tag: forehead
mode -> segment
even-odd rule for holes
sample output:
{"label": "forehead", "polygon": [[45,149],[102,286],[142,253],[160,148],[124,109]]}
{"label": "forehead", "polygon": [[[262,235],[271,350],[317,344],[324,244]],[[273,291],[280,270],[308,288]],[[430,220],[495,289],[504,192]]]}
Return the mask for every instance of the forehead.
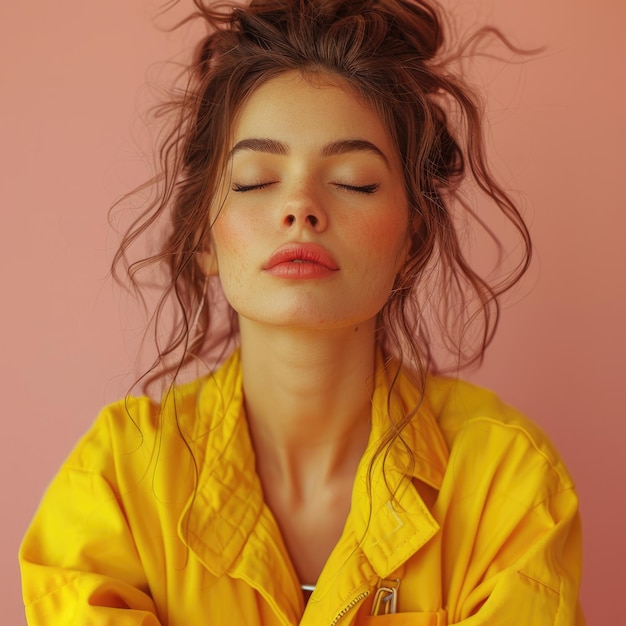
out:
{"label": "forehead", "polygon": [[232,145],[247,137],[266,137],[287,142],[295,148],[322,144],[347,138],[361,138],[370,141],[390,153],[395,153],[392,139],[379,115],[339,77],[322,74],[304,75],[296,71],[289,71],[268,80],[259,85],[241,106],[233,121],[232,130]]}

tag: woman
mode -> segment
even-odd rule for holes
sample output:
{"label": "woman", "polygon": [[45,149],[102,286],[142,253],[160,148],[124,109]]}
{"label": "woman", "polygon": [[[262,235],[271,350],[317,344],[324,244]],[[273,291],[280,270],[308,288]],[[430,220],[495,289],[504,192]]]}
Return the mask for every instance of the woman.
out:
{"label": "woman", "polygon": [[[474,96],[444,60],[441,20],[435,7],[418,0],[255,0],[247,7],[213,9],[197,1],[198,16],[210,26],[191,67],[189,86],[172,108],[179,116],[161,151],[164,173],[155,182],[159,197],[125,237],[116,262],[123,262],[133,242],[167,219],[167,237],[157,255],[130,268],[130,274],[158,262],[168,266],[168,283],[157,308],[156,326],[172,325],[151,377],[169,381],[161,402],[133,396],[105,409],[53,481],[20,549],[29,624],[220,624],[307,625],[584,624],[577,600],[580,571],[580,537],[576,492],[559,456],[536,427],[489,392],[436,374],[434,346],[447,344],[458,366],[480,359],[496,328],[498,296],[520,278],[530,258],[527,230],[513,203],[488,173]],[[526,248],[518,269],[497,285],[488,285],[465,261],[456,232],[454,210],[473,214],[456,189],[467,174],[517,229]],[[217,280],[234,318],[227,341],[240,343],[223,365],[184,385],[177,376],[216,337]],[[466,339],[477,323],[481,330],[477,350],[468,352]],[[177,322],[162,313],[171,301],[179,306]]]}

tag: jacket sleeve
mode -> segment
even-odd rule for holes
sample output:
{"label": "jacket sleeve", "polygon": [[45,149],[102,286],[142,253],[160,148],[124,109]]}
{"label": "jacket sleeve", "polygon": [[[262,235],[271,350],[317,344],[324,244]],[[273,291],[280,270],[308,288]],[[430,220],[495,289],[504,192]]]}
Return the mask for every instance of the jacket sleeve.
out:
{"label": "jacket sleeve", "polygon": [[570,478],[557,454],[543,435],[532,436],[527,429],[516,424],[495,425],[488,420],[476,420],[453,446],[451,461],[458,487],[449,502],[448,515],[456,522],[449,532],[448,558],[450,571],[448,593],[452,609],[447,623],[465,626],[520,626],[585,626],[578,599],[581,571],[581,533],[577,496]]}
{"label": "jacket sleeve", "polygon": [[[114,478],[114,472],[96,471],[96,463],[111,466],[112,451],[107,449],[106,428],[99,427],[96,421],[96,426],[79,444],[50,485],[20,547],[19,555],[27,620],[30,626],[109,626],[160,626],[156,610]],[[94,461],[94,466],[80,460],[94,455],[103,457]]]}
{"label": "jacket sleeve", "polygon": [[[465,626],[517,626],[521,625],[544,626],[585,626],[585,620],[578,600],[581,566],[580,520],[577,511],[577,499],[573,490],[565,490],[546,503],[544,511],[537,509],[529,512],[529,517],[543,518],[551,517],[555,524],[547,530],[538,528],[543,524],[537,520],[520,520],[520,526],[514,530],[488,568],[485,577],[465,599],[464,608],[471,616],[449,623]],[[525,545],[528,549],[506,566],[507,553],[512,554],[523,550]]]}

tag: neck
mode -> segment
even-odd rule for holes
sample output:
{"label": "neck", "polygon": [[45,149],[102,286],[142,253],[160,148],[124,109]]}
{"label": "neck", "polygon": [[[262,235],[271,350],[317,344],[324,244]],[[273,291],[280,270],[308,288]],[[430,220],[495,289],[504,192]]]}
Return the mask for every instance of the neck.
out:
{"label": "neck", "polygon": [[267,327],[260,327],[248,320],[240,319],[241,353],[246,412],[260,472],[292,489],[295,498],[304,498],[345,474],[352,477],[367,442],[370,430],[371,398],[375,358],[374,323],[350,329],[316,331]]}

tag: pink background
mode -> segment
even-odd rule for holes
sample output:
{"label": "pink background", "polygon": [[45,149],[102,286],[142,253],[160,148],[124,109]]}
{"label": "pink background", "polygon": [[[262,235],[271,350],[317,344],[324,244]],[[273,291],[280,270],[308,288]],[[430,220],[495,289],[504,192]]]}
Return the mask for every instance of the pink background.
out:
{"label": "pink background", "polygon": [[[136,112],[151,99],[144,86],[155,74],[153,63],[173,57],[181,48],[181,34],[168,35],[153,26],[157,0],[90,2],[79,0],[34,3],[0,2],[0,108],[2,223],[0,230],[2,303],[0,383],[4,403],[0,458],[2,487],[1,586],[2,624],[24,624],[16,556],[18,543],[46,485],[80,434],[87,429],[101,405],[126,392],[137,331],[129,323],[128,306],[107,279],[108,264],[117,239],[107,226],[106,215],[109,204],[146,174],[135,140],[142,135]],[[463,15],[479,20],[490,19],[526,46],[548,45],[547,51],[529,64],[487,69],[481,79],[488,85],[495,165],[509,187],[520,192],[538,251],[530,278],[509,300],[497,340],[482,371],[472,377],[497,391],[545,427],[561,451],[580,489],[585,537],[585,567],[582,596],[589,624],[616,623],[624,592],[626,441],[624,366],[626,303],[626,215],[624,197],[624,112],[626,4],[613,0],[463,0]]]}

